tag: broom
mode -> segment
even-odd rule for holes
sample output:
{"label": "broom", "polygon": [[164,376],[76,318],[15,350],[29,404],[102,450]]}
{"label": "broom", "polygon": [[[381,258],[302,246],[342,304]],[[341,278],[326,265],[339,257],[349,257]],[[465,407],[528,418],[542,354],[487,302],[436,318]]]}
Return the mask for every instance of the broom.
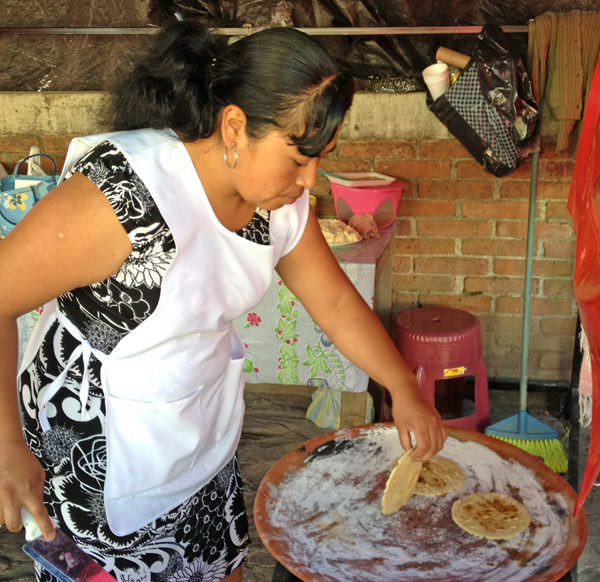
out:
{"label": "broom", "polygon": [[532,267],[537,188],[537,179],[539,160],[539,148],[533,154],[530,187],[525,273],[521,360],[520,385],[520,407],[518,413],[486,428],[484,433],[505,441],[535,456],[541,457],[548,466],[558,473],[566,473],[568,466],[567,457],[557,432],[527,413],[529,335]]}

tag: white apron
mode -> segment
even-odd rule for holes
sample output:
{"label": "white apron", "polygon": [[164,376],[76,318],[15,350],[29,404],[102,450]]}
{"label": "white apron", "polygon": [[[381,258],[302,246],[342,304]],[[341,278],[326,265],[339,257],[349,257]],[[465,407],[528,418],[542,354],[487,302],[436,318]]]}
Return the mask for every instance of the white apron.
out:
{"label": "white apron", "polygon": [[[151,193],[175,240],[176,254],[163,279],[158,305],[151,315],[118,343],[109,356],[93,350],[74,325],[57,309],[55,300],[46,306],[23,359],[22,371],[31,361],[47,328],[57,317],[80,342],[76,357],[83,352],[85,362],[92,351],[102,362],[101,376],[106,402],[107,471],[104,494],[108,524],[117,535],[127,535],[180,504],[216,475],[232,457],[239,441],[243,418],[243,351],[231,322],[258,303],[269,287],[277,261],[299,242],[308,216],[308,192],[296,203],[271,212],[271,245],[258,245],[225,229],[214,214],[184,145],[171,131],[141,130],[74,139],[69,149],[63,174],[90,148],[108,138],[117,145]],[[40,421],[45,431],[50,427],[45,405],[65,381],[61,376],[40,392]],[[86,369],[80,395],[83,410],[87,399]]]}

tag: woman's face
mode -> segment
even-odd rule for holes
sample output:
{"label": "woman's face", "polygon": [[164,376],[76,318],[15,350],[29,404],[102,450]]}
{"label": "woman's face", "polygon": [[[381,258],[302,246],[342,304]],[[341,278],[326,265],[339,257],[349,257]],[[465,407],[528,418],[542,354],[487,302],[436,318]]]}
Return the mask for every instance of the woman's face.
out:
{"label": "woman's face", "polygon": [[316,181],[316,173],[319,161],[335,149],[339,129],[319,157],[312,158],[301,154],[298,149],[283,132],[276,130],[271,131],[263,138],[256,140],[244,139],[244,143],[238,145],[239,158],[237,167],[231,171],[232,180],[239,195],[250,205],[270,210],[274,210],[295,201],[303,193],[304,189],[312,189]]}

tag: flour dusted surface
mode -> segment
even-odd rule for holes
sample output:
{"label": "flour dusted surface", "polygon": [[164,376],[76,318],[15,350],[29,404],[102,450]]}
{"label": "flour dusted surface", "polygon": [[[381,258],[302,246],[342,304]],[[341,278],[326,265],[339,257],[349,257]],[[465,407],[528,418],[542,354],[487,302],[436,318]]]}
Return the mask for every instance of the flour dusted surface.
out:
{"label": "flour dusted surface", "polygon": [[[504,458],[481,444],[449,437],[439,454],[455,461],[465,471],[465,481],[459,489],[437,498],[413,496],[401,510],[391,515],[381,513],[381,495],[392,464],[403,452],[395,429],[391,427],[375,427],[359,437],[345,439],[341,430],[335,439],[317,447],[302,466],[271,491],[266,511],[293,561],[326,582],[408,582],[416,581],[477,582],[524,581],[547,570],[564,546],[569,527],[567,501],[560,493],[546,491],[533,471],[517,461]],[[510,539],[494,541],[477,538],[463,531],[451,521],[451,506],[454,501],[470,493],[490,491],[511,495],[524,504],[533,519],[528,529]]]}

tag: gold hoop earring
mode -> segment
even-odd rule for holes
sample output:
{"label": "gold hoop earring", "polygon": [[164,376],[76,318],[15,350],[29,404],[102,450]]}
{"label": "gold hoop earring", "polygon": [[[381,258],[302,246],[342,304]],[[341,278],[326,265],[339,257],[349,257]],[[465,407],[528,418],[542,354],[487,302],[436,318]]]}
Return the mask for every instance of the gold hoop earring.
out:
{"label": "gold hoop earring", "polygon": [[230,164],[228,153],[228,149],[225,145],[224,152],[224,160],[226,167],[231,169],[235,169],[237,165],[238,161],[238,154],[235,142],[230,145],[233,157],[233,164]]}

